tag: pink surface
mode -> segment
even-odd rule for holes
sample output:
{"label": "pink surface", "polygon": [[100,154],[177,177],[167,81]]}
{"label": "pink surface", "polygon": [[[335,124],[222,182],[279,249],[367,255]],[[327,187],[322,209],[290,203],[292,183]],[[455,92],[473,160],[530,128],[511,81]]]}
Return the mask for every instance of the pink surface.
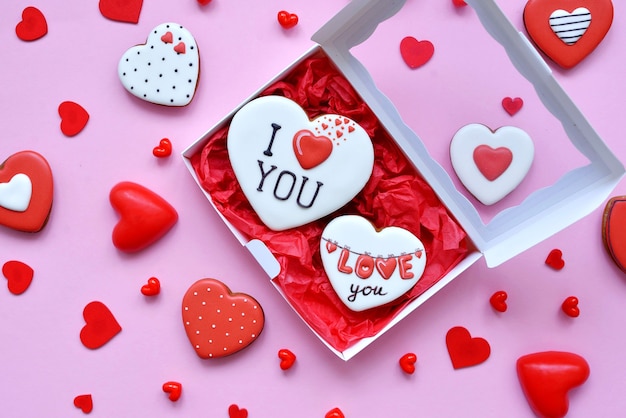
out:
{"label": "pink surface", "polygon": [[[320,417],[336,406],[348,417],[485,416],[532,417],[515,374],[515,361],[524,354],[548,350],[572,351],[586,358],[592,370],[588,382],[571,394],[570,417],[618,416],[623,410],[625,336],[621,330],[626,279],[601,247],[601,207],[581,221],[498,268],[488,270],[481,261],[347,364],[328,351],[283,300],[247,251],[239,245],[197,187],[178,155],[159,161],[151,153],[162,137],[171,138],[176,155],[312,45],[309,37],[345,4],[327,0],[287,6],[275,1],[245,3],[214,0],[206,7],[194,1],[145,1],[138,25],[115,22],[100,16],[96,2],[39,0],[36,4],[11,1],[1,7],[0,32],[3,75],[1,105],[0,161],[19,150],[32,149],[44,155],[52,167],[56,187],[51,219],[43,231],[34,235],[0,229],[0,261],[21,260],[36,270],[32,285],[22,296],[0,291],[0,327],[2,334],[0,403],[6,416],[83,416],[73,405],[75,395],[92,393],[95,417],[128,416],[228,416],[228,405],[235,403],[249,411],[250,417]],[[526,183],[507,204],[513,204],[533,187],[549,184],[570,168],[584,164],[584,159],[561,138],[523,79],[514,75],[499,46],[484,34],[471,8],[455,9],[451,2],[409,2],[393,23],[382,24],[368,43],[354,50],[415,131],[424,139],[436,159],[446,165],[446,148],[453,133],[464,123],[513,124],[527,129],[543,149]],[[196,96],[186,109],[165,108],[140,101],[125,91],[117,78],[117,62],[127,48],[144,42],[151,28],[168,21],[180,23],[194,33],[200,49],[202,73]],[[187,341],[180,316],[182,296],[190,285],[204,276],[221,279],[233,290],[252,294],[264,307],[267,323],[258,341],[237,355],[215,361],[200,361]],[[620,40],[626,36],[620,3],[615,3],[615,21],[606,39],[594,53],[571,71],[553,67],[556,77],[619,158],[626,157],[621,131],[624,60]],[[135,255],[120,254],[110,241],[117,218],[107,199],[113,185],[126,180],[139,183],[162,195],[179,211],[179,222],[159,243]],[[492,354],[484,364],[454,371],[445,346],[446,331],[457,324],[490,341]],[[97,299],[109,307],[124,330],[101,349],[88,350],[79,341],[84,306]],[[405,35],[433,41],[435,57],[423,67],[411,71],[400,59],[399,42]],[[48,35],[28,44],[14,35],[23,8],[36,5],[48,19]],[[79,103],[92,115],[85,129],[73,138],[61,134],[57,106],[68,99]],[[276,12],[288,7],[300,17],[299,25],[287,32],[278,25]],[[506,14],[521,31],[524,1],[501,2]],[[522,96],[527,104],[512,118],[499,105],[504,96]],[[565,317],[559,306],[570,294],[580,298],[580,318]],[[559,272],[543,264],[551,248],[561,248],[567,265]],[[170,402],[160,388],[167,381],[181,381],[184,393],[177,403]],[[488,303],[496,290],[507,290],[509,310],[497,314]],[[161,295],[151,300],[139,292],[151,275],[161,279]],[[408,351],[418,354],[415,375],[403,374],[397,362]],[[277,351],[288,347],[299,358],[291,370],[281,371]],[[470,44],[485,61],[478,62],[464,43]],[[613,194],[626,194],[623,182]],[[487,219],[493,212],[481,209]]]}

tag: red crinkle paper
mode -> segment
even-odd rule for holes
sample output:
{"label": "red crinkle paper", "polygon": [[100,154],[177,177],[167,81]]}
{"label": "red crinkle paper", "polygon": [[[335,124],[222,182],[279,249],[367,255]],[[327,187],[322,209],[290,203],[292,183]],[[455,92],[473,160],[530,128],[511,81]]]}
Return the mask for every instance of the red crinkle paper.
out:
{"label": "red crinkle paper", "polygon": [[[466,234],[380,124],[377,118],[326,56],[318,54],[304,60],[279,81],[268,88],[260,95],[282,95],[295,101],[305,110],[311,119],[326,113],[345,115],[358,123],[369,133],[374,145],[375,161],[372,176],[364,188],[351,202],[335,213],[303,226],[280,232],[270,230],[258,218],[239,186],[229,161],[226,144],[228,125],[211,134],[204,148],[190,159],[203,187],[211,196],[216,207],[233,226],[249,239],[259,239],[265,243],[281,265],[281,272],[274,280],[291,304],[308,324],[328,343],[340,352],[364,338],[375,335],[386,325],[410,302],[435,284],[468,254]],[[393,303],[361,312],[352,312],[337,297],[323,269],[320,253],[320,240],[323,229],[332,218],[345,214],[357,214],[369,220],[378,228],[397,226],[409,230],[422,240],[428,258],[425,272],[413,289]]]}

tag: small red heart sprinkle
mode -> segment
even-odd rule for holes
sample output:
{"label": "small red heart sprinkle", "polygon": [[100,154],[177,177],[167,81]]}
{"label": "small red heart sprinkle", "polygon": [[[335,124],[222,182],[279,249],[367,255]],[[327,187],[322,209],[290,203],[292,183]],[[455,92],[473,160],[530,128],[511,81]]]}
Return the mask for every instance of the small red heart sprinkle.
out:
{"label": "small red heart sprinkle", "polygon": [[33,41],[41,38],[47,34],[48,28],[45,17],[41,11],[34,7],[26,7],[22,13],[22,20],[17,25],[15,29],[17,37],[24,41]]}
{"label": "small red heart sprinkle", "polygon": [[497,311],[500,312],[504,312],[508,309],[507,308],[506,300],[508,296],[506,292],[504,291],[497,291],[491,296],[490,301],[491,306]]}
{"label": "small red heart sprinkle", "polygon": [[502,106],[507,113],[512,116],[516,114],[523,106],[523,101],[522,99],[518,97],[514,98],[508,97],[506,97],[502,99]]}
{"label": "small red heart sprinkle", "polygon": [[467,6],[467,3],[463,0],[452,0],[452,4],[453,2],[454,6],[459,7]]}
{"label": "small red heart sprinkle", "polygon": [[165,43],[173,43],[173,36],[172,32],[168,31],[163,35],[161,37],[161,41],[163,41]]}
{"label": "small red heart sprinkle", "polygon": [[399,363],[401,368],[405,373],[409,374],[413,374],[415,371],[415,364],[417,360],[417,358],[416,354],[412,353],[407,353],[400,358]]}
{"label": "small red heart sprinkle", "polygon": [[478,337],[472,337],[468,330],[463,327],[458,326],[452,328],[447,332],[446,339],[446,343],[450,358],[454,369],[456,369],[473,366],[480,364],[487,360],[490,355],[490,345],[485,339]]}
{"label": "small red heart sprinkle", "polygon": [[556,270],[561,270],[565,265],[565,263],[562,257],[562,251],[558,249],[553,249],[549,254],[545,260],[545,264],[552,268]]}
{"label": "small red heart sprinkle", "polygon": [[34,274],[34,270],[28,265],[22,262],[14,260],[12,260],[5,263],[2,268],[2,273],[8,281],[7,283],[8,289],[13,295],[19,295],[25,292],[31,284]]}
{"label": "small red heart sprinkle", "polygon": [[282,370],[286,370],[292,367],[296,360],[296,357],[294,353],[287,349],[280,349],[278,352],[278,356],[281,361],[280,362],[280,367]]}
{"label": "small red heart sprinkle", "polygon": [[277,17],[279,23],[284,29],[288,29],[292,28],[297,25],[298,21],[299,20],[297,15],[283,10],[284,11],[279,11]]}
{"label": "small red heart sprinkle", "polygon": [[579,316],[580,315],[580,311],[578,306],[578,302],[579,302],[578,298],[573,296],[571,296],[566,298],[562,304],[562,311],[567,315],[574,318]]}
{"label": "small red heart sprinkle", "polygon": [[73,402],[74,402],[75,407],[81,409],[83,413],[88,414],[93,410],[93,402],[91,394],[83,394],[85,395],[80,395],[75,397]]}
{"label": "small red heart sprinkle", "polygon": [[180,54],[185,54],[186,50],[186,46],[184,42],[180,42],[174,47],[174,51]]}
{"label": "small red heart sprinkle", "polygon": [[342,411],[338,408],[333,408],[333,409],[327,412],[325,416],[325,418],[345,418],[345,416]]}
{"label": "small red heart sprinkle", "polygon": [[60,104],[58,108],[58,113],[61,118],[60,128],[63,134],[69,137],[75,136],[83,130],[89,119],[90,115],[82,106],[74,102],[66,101]]}
{"label": "small red heart sprinkle", "polygon": [[182,392],[182,384],[178,382],[172,381],[168,381],[162,385],[162,391],[170,395],[168,397],[170,401],[175,402],[179,400],[181,396]]}
{"label": "small red heart sprinkle", "polygon": [[160,282],[156,277],[152,277],[148,279],[147,284],[143,285],[141,288],[141,293],[146,296],[155,296],[159,294],[160,292]]}
{"label": "small red heart sprinkle", "polygon": [[168,138],[164,138],[160,140],[159,145],[153,148],[153,155],[158,158],[163,158],[168,157],[171,155],[172,151],[172,146],[171,142]]}
{"label": "small red heart sprinkle", "polygon": [[80,339],[84,346],[91,349],[97,349],[104,345],[119,333],[122,329],[110,310],[101,302],[97,301],[93,301],[86,305],[83,311],[83,316],[86,324],[81,330],[80,335]]}
{"label": "small red heart sprinkle", "polygon": [[420,67],[429,61],[432,57],[434,53],[434,46],[430,41],[426,40],[418,41],[415,37],[408,36],[403,38],[400,44],[400,50],[402,58],[409,67],[413,69]]}
{"label": "small red heart sprinkle", "polygon": [[229,416],[229,418],[247,418],[248,416],[248,411],[244,408],[239,408],[237,404],[233,404],[231,405],[230,405],[228,410]]}

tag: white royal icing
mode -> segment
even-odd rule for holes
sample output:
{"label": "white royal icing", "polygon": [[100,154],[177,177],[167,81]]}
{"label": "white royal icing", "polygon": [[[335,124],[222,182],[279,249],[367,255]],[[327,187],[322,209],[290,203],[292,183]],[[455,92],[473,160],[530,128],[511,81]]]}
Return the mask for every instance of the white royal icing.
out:
{"label": "white royal icing", "polygon": [[18,173],[13,176],[7,183],[0,183],[0,207],[17,212],[23,212],[27,210],[32,196],[32,183],[30,178],[26,174]]}
{"label": "white royal icing", "polygon": [[[523,180],[531,167],[534,156],[534,145],[532,140],[526,132],[518,128],[510,126],[501,127],[494,132],[482,124],[470,124],[463,127],[454,135],[450,147],[451,163],[459,179],[471,194],[485,205],[491,205],[499,201],[515,189]],[[481,155],[481,150],[486,152]],[[495,163],[495,167],[489,168]]]}
{"label": "white royal icing", "polygon": [[199,77],[200,64],[198,47],[194,38],[188,30],[176,23],[165,23],[154,28],[148,37],[146,44],[134,46],[127,50],[119,61],[118,68],[118,75],[125,89],[138,98],[157,104],[169,106],[184,106],[190,103],[194,95]]}
{"label": "white royal icing", "polygon": [[361,311],[386,304],[395,300],[411,289],[420,279],[424,271],[426,263],[426,255],[422,242],[410,232],[405,229],[397,227],[389,227],[377,231],[369,221],[362,217],[354,215],[346,215],[333,219],[323,231],[320,246],[320,251],[324,269],[334,290],[345,305],[353,311]]}
{"label": "white royal icing", "polygon": [[589,10],[583,7],[579,7],[572,12],[571,13],[561,9],[555,10],[550,16],[549,20],[551,28],[554,32],[562,41],[568,45],[573,45],[582,37],[590,25],[592,16]]}
{"label": "white royal icing", "polygon": [[327,114],[310,121],[301,107],[290,99],[278,96],[267,96],[253,100],[240,109],[234,116],[230,125],[227,142],[229,157],[238,182],[253,208],[265,225],[274,230],[283,230],[306,224],[329,214],[345,205],[363,188],[371,175],[374,159],[373,145],[366,131],[355,122],[343,116]]}

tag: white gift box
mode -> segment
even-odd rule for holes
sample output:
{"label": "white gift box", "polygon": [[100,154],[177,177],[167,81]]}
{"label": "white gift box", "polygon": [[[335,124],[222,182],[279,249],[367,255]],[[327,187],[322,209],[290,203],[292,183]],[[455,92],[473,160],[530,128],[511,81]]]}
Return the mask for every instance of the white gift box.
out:
{"label": "white gift box", "polygon": [[[347,361],[409,314],[483,256],[488,266],[494,267],[521,253],[582,218],[602,204],[623,176],[625,168],[605,144],[555,79],[549,67],[524,35],[511,24],[493,0],[465,0],[478,16],[485,29],[505,50],[512,64],[523,77],[531,83],[544,106],[561,124],[571,143],[590,163],[570,170],[549,186],[540,188],[531,193],[518,205],[506,208],[486,224],[481,217],[479,205],[459,190],[452,178],[454,174],[447,171],[430,155],[425,144],[403,120],[393,104],[377,87],[367,70],[350,50],[370,37],[378,25],[398,12],[407,0],[353,0],[313,36],[316,45],[242,103],[184,151],[183,158],[192,175],[211,203],[213,198],[202,187],[189,159],[202,149],[211,135],[228,124],[237,111],[305,59],[321,51],[327,56],[352,85],[400,148],[466,232],[475,249],[433,286],[413,300],[380,331],[376,335],[364,338],[342,351],[336,349],[318,334],[321,340],[341,358]],[[249,240],[218,211],[235,236],[253,255],[271,279],[280,273],[281,266],[262,241],[255,239]],[[278,291],[282,293],[281,288],[272,281]]]}

